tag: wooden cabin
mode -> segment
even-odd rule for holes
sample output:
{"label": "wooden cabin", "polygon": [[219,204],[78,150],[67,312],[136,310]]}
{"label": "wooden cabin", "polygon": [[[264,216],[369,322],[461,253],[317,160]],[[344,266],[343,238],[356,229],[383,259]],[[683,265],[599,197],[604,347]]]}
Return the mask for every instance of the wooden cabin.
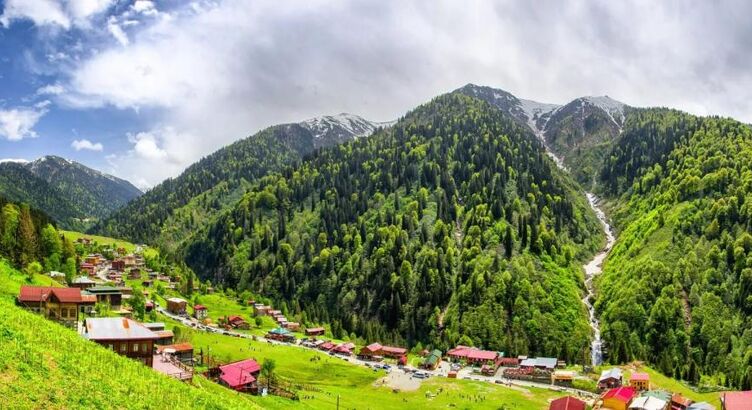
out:
{"label": "wooden cabin", "polygon": [[154,343],[158,336],[142,324],[127,318],[87,318],[85,323],[83,336],[88,339],[124,356],[135,359],[150,367],[153,365],[153,359]]}

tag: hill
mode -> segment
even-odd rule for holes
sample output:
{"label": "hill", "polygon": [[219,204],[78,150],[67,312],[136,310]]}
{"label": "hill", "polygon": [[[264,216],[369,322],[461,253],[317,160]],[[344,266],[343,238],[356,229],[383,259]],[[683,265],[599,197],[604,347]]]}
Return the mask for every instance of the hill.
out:
{"label": "hill", "polygon": [[257,178],[269,172],[278,171],[285,166],[299,162],[302,158],[318,149],[370,134],[376,129],[390,124],[372,122],[350,113],[314,118],[303,122],[273,126],[221,149],[192,165],[176,178],[166,180],[92,228],[90,232],[110,236],[126,238],[135,242],[156,243],[168,250],[173,249],[196,229],[205,223],[220,210],[236,202]]}
{"label": "hill", "polygon": [[78,163],[54,156],[46,156],[30,163],[0,162],[0,194],[13,201],[25,203],[48,214],[62,227],[80,229],[90,224],[90,220],[103,217],[142,193],[126,181],[107,175]]}
{"label": "hill", "polygon": [[482,99],[515,118],[521,125],[526,125],[542,139],[570,171],[575,179],[585,188],[592,189],[597,185],[597,175],[600,170],[608,152],[621,135],[621,131],[626,116],[632,108],[607,96],[593,97],[581,97],[563,105],[543,103],[519,98],[505,91],[489,87],[469,84],[455,91]]}
{"label": "hill", "polygon": [[749,232],[752,225],[752,132],[748,126],[733,120],[713,117],[698,117],[669,109],[639,109],[627,115],[621,138],[609,153],[609,159],[599,174],[602,189],[610,196],[611,213],[620,233],[599,281],[597,307],[603,323],[603,335],[612,362],[624,362],[634,359],[646,360],[656,365],[663,373],[695,383],[750,389],[752,385],[751,339],[752,331],[752,237]]}
{"label": "hill", "polygon": [[3,381],[0,385],[0,394],[6,404],[18,409],[48,408],[55,409],[78,408],[96,408],[107,409],[122,408],[161,409],[168,402],[172,408],[238,409],[259,407],[248,398],[235,393],[199,376],[195,378],[192,386],[157,373],[139,363],[85,340],[73,331],[13,305],[11,299],[25,277],[0,260],[0,280],[3,284],[0,295],[0,377]]}
{"label": "hill", "polygon": [[579,361],[587,350],[590,331],[580,299],[582,278],[577,261],[591,254],[604,240],[594,214],[577,190],[575,183],[550,160],[539,140],[529,129],[482,101],[456,93],[440,97],[414,110],[389,129],[378,131],[374,135],[317,152],[301,163],[260,179],[242,199],[195,234],[184,250],[185,260],[201,278],[242,290],[252,289],[313,320],[331,323],[336,337],[353,332],[369,340],[430,343],[445,348],[458,342],[473,343],[502,351],[552,355]]}

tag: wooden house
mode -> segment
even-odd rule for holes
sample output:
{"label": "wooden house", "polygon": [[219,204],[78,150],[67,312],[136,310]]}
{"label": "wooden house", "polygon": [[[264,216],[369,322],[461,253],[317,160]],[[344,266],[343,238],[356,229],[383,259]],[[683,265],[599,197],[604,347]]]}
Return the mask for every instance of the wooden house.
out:
{"label": "wooden house", "polygon": [[226,321],[228,326],[229,326],[236,329],[249,329],[250,325],[240,316],[234,315],[230,316],[228,316]]}
{"label": "wooden house", "polygon": [[629,387],[620,387],[606,391],[601,397],[602,403],[603,403],[602,407],[614,410],[627,410],[629,405],[633,398],[637,395],[637,391],[633,388]]}
{"label": "wooden house", "polygon": [[420,365],[421,368],[429,370],[434,370],[440,365],[442,357],[442,352],[437,349],[431,352],[427,355],[424,358]]}
{"label": "wooden house", "polygon": [[359,356],[368,359],[378,359],[382,357],[388,357],[398,359],[407,355],[407,349],[398,347],[387,346],[383,346],[378,343],[373,343],[369,345],[362,348],[359,353]]}
{"label": "wooden house", "polygon": [[157,353],[162,354],[166,354],[166,352],[182,363],[186,365],[193,366],[193,357],[194,351],[193,346],[189,343],[180,343],[176,344],[163,345],[157,346]]}
{"label": "wooden house", "polygon": [[199,320],[201,320],[207,317],[208,313],[208,309],[204,306],[199,304],[195,304],[193,308],[194,312],[194,317]]}
{"label": "wooden house", "polygon": [[287,329],[291,331],[299,331],[300,329],[300,324],[297,322],[288,322],[283,326]]}
{"label": "wooden house", "polygon": [[482,364],[495,362],[498,356],[499,356],[497,352],[488,351],[466,346],[459,345],[448,351],[447,356],[454,362],[464,361],[473,364]]}
{"label": "wooden house", "polygon": [[117,271],[120,272],[124,272],[125,270],[125,263],[122,259],[118,259],[111,262],[111,270]]}
{"label": "wooden house", "polygon": [[154,342],[158,337],[155,333],[136,321],[126,318],[87,318],[85,323],[83,336],[88,339],[108,348],[119,354],[138,360],[151,368],[153,364],[153,360]]}
{"label": "wooden house", "polygon": [[639,391],[643,391],[650,390],[650,382],[649,375],[646,373],[639,372],[635,372],[630,375],[630,387],[631,387]]}
{"label": "wooden house", "polygon": [[17,299],[17,304],[22,307],[43,314],[46,318],[57,321],[68,326],[74,326],[77,324],[82,307],[85,303],[81,295],[81,290],[77,288],[43,287],[34,286],[22,286]]}
{"label": "wooden house", "polygon": [[93,276],[95,273],[95,266],[89,263],[81,263],[79,268],[80,271],[85,273],[90,276]]}
{"label": "wooden house", "polygon": [[319,336],[323,336],[325,333],[325,329],[322,327],[316,327],[312,328],[307,328],[305,331],[306,336],[312,337]]}
{"label": "wooden house", "polygon": [[621,387],[623,382],[623,374],[621,368],[614,368],[602,371],[597,384],[598,389],[603,390],[613,388]]}
{"label": "wooden house", "polygon": [[257,381],[261,369],[259,364],[254,359],[245,360],[225,365],[219,367],[219,377],[220,383],[234,390],[242,392],[256,392],[258,388]]}
{"label": "wooden house", "polygon": [[349,342],[345,342],[337,345],[330,350],[334,353],[342,355],[350,356],[353,354],[353,350],[355,347],[354,343]]}
{"label": "wooden house", "polygon": [[187,301],[181,298],[174,297],[167,299],[167,310],[172,313],[180,315],[186,313]]}
{"label": "wooden house", "polygon": [[288,330],[280,327],[278,327],[269,331],[265,337],[268,339],[274,340],[291,343],[295,341],[295,336],[291,334]]}
{"label": "wooden house", "polygon": [[671,396],[670,407],[671,410],[686,410],[694,402],[690,399],[685,397],[677,393],[675,393]]}
{"label": "wooden house", "polygon": [[109,286],[96,286],[87,288],[86,292],[90,294],[95,295],[97,299],[97,303],[108,303],[113,310],[117,310],[122,304],[122,299],[123,293],[121,289]]}

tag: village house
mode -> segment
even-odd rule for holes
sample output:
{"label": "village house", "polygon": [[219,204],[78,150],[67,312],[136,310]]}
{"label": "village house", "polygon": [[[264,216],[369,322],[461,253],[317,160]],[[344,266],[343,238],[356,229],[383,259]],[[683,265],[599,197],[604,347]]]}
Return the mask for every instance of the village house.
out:
{"label": "village house", "polygon": [[93,287],[97,285],[97,284],[98,283],[91,279],[87,276],[80,276],[72,280],[71,286],[83,290]]}
{"label": "village house", "polygon": [[603,403],[602,407],[613,410],[627,410],[630,403],[637,393],[635,389],[630,387],[620,387],[611,389],[604,393],[601,397]]}
{"label": "village house", "polygon": [[721,394],[721,406],[722,410],[747,410],[752,409],[752,391],[739,391],[735,392],[725,392]]}
{"label": "village house", "polygon": [[650,390],[650,386],[649,375],[646,373],[639,372],[635,372],[630,375],[630,387],[640,391]]}
{"label": "village house", "polygon": [[153,364],[154,341],[158,338],[156,334],[141,324],[133,320],[126,318],[87,318],[85,323],[83,336],[87,339],[95,342],[121,355],[138,360],[151,368]]}
{"label": "village house", "polygon": [[271,308],[262,304],[257,303],[255,304],[254,305],[254,315],[257,316],[263,316],[267,315],[267,314],[270,309]]}
{"label": "village house", "polygon": [[180,343],[176,344],[163,345],[157,346],[157,354],[169,354],[177,360],[184,364],[189,366],[193,366],[193,357],[194,351],[193,346],[189,343]]}
{"label": "village house", "polygon": [[187,301],[181,298],[174,297],[167,299],[167,310],[172,313],[178,315],[186,313]]}
{"label": "village house", "polygon": [[268,339],[281,341],[290,343],[295,341],[295,336],[291,334],[288,330],[280,327],[278,327],[269,331],[265,337]]}
{"label": "village house", "polygon": [[495,362],[499,354],[496,352],[483,350],[476,348],[459,345],[448,351],[447,355],[452,361],[457,362],[464,361],[470,364],[482,364]]}
{"label": "village house", "polygon": [[335,344],[333,342],[329,341],[325,341],[325,342],[317,346],[318,349],[323,351],[327,351],[327,352],[331,350],[335,347]]}
{"label": "village house", "polygon": [[89,263],[82,263],[79,270],[86,273],[87,275],[92,276],[95,274],[95,266]]}
{"label": "village house", "polygon": [[202,305],[198,304],[197,304],[193,306],[194,313],[194,317],[199,320],[201,320],[207,317],[208,313],[208,311],[206,307]]}
{"label": "village house", "polygon": [[319,336],[323,336],[325,333],[325,329],[322,327],[316,327],[312,328],[307,328],[305,331],[306,336],[312,337]]}
{"label": "village house", "polygon": [[665,410],[668,404],[668,402],[656,397],[652,396],[641,396],[632,400],[632,401],[629,405],[628,409],[633,410]]}
{"label": "village house", "polygon": [[504,367],[515,367],[519,366],[520,361],[518,358],[510,357],[502,357],[498,359],[499,365],[499,366]]}
{"label": "village house", "polygon": [[125,263],[122,259],[118,259],[111,262],[111,270],[117,271],[120,272],[124,272],[125,270]]}
{"label": "village house", "polygon": [[603,370],[598,381],[598,389],[603,390],[622,386],[623,380],[623,374],[621,368],[613,368],[609,370]]}
{"label": "village house", "polygon": [[287,329],[291,331],[299,331],[300,327],[300,324],[297,322],[288,322],[283,326]]}
{"label": "village house", "polygon": [[257,381],[261,369],[259,365],[254,359],[245,360],[225,365],[219,367],[219,375],[220,383],[234,390],[242,392],[257,392],[258,388]]}
{"label": "village house", "polygon": [[90,294],[95,295],[97,299],[97,303],[105,303],[110,305],[111,309],[115,310],[119,309],[122,303],[122,299],[123,294],[121,290],[117,288],[109,286],[95,286],[86,289],[86,292]]}
{"label": "village house", "polygon": [[351,342],[346,342],[337,345],[332,349],[330,350],[334,353],[342,355],[351,356],[353,353],[353,349],[355,348],[355,344]]}
{"label": "village house", "polygon": [[572,371],[560,370],[555,370],[551,375],[551,380],[553,385],[571,387],[576,376],[576,372]]}
{"label": "village house", "polygon": [[84,263],[96,266],[100,263],[100,256],[98,255],[91,254],[86,257],[85,256],[85,261]]}
{"label": "village house", "polygon": [[228,326],[229,326],[236,329],[248,329],[251,327],[250,326],[247,321],[246,321],[240,316],[236,315],[232,315],[227,317],[226,321]]}
{"label": "village house", "polygon": [[384,357],[394,358],[400,360],[407,355],[407,349],[398,347],[384,346],[378,343],[373,343],[362,348],[358,355],[364,359],[379,360]]}
{"label": "village house", "polygon": [[686,410],[694,402],[690,399],[685,397],[677,393],[675,393],[671,396],[670,407],[671,410]]}
{"label": "village house", "polygon": [[565,396],[552,401],[549,406],[549,410],[586,410],[586,403],[581,400],[571,396]]}
{"label": "village house", "polygon": [[421,363],[420,367],[424,369],[430,370],[434,370],[440,365],[442,358],[442,353],[439,349],[435,349],[427,355],[426,355]]}
{"label": "village house", "polygon": [[553,371],[557,366],[557,358],[550,358],[540,357],[538,358],[529,358],[525,359],[520,362],[520,367],[524,369],[531,369],[535,368],[543,370]]}
{"label": "village house", "polygon": [[142,271],[140,268],[136,268],[134,267],[133,269],[132,267],[128,273],[128,279],[135,280],[141,279],[142,277]]}
{"label": "village house", "polygon": [[86,303],[81,296],[81,289],[75,288],[41,287],[37,286],[22,286],[17,299],[17,304],[22,307],[43,314],[46,318],[57,321],[68,326],[76,326],[79,319],[79,314]]}

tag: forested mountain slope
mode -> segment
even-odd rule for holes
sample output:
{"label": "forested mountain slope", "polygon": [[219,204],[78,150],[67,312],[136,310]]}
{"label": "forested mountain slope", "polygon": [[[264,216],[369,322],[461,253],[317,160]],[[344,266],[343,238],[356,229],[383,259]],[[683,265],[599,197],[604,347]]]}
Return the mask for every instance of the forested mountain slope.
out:
{"label": "forested mountain slope", "polygon": [[184,251],[187,263],[205,280],[263,293],[308,320],[330,322],[336,337],[352,331],[369,340],[430,343],[443,349],[460,341],[521,354],[546,354],[581,362],[587,355],[590,330],[580,299],[582,278],[578,260],[590,255],[604,240],[595,216],[576,189],[576,184],[550,160],[536,136],[525,126],[481,100],[456,93],[441,96],[411,112],[395,125],[371,136],[317,152],[302,163],[264,177],[237,204],[195,235]]}
{"label": "forested mountain slope", "polygon": [[595,97],[580,97],[564,105],[542,103],[518,98],[505,91],[488,87],[469,84],[456,91],[486,101],[515,118],[519,123],[530,127],[564,163],[578,182],[586,189],[594,189],[597,182],[597,176],[608,153],[618,139],[626,116],[632,108],[607,96]]}
{"label": "forested mountain slope", "polygon": [[611,152],[600,176],[603,188],[613,199],[613,219],[621,232],[598,284],[598,308],[610,362],[624,362],[634,359],[647,360],[657,365],[664,373],[696,383],[704,376],[704,383],[719,384],[745,389],[752,388],[752,240],[752,134],[748,126],[730,119],[698,117],[668,109],[639,109],[627,115],[622,136]]}
{"label": "forested mountain slope", "polygon": [[318,149],[370,134],[376,129],[389,124],[372,122],[351,114],[340,114],[335,116],[318,117],[301,123],[285,124],[270,127],[254,135],[223,148],[192,165],[176,178],[166,180],[91,229],[90,232],[128,239],[132,241],[158,244],[167,251],[172,249],[217,212],[237,201],[255,179],[272,171],[279,171],[284,166],[298,162],[306,155]]}
{"label": "forested mountain slope", "polygon": [[138,189],[126,181],[107,175],[78,163],[54,156],[46,156],[37,160],[26,163],[6,162],[0,164],[0,194],[11,200],[28,204],[47,213],[63,227],[80,229],[90,225],[89,220],[103,217],[141,194]]}

